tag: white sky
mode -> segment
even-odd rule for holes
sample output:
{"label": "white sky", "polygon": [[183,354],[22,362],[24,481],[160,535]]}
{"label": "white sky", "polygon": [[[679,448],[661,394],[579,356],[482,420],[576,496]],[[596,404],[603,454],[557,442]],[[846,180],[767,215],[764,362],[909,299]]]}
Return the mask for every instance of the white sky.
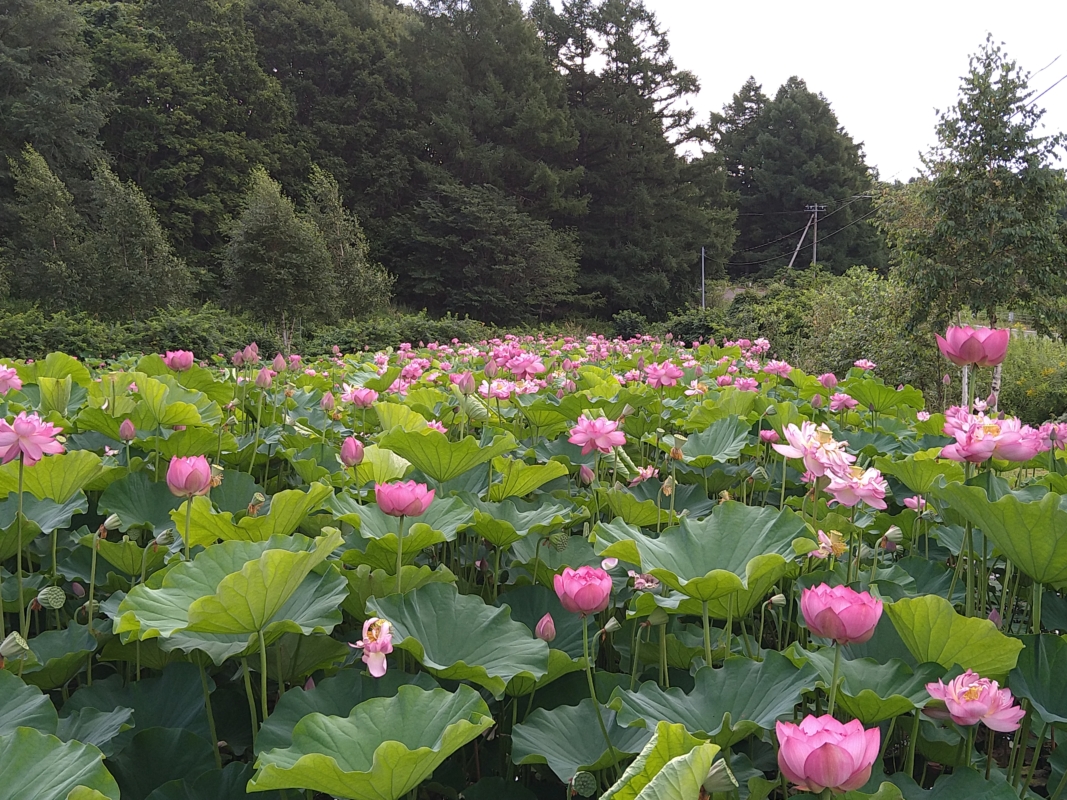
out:
{"label": "white sky", "polygon": [[[848,134],[863,144],[867,162],[886,180],[907,180],[919,169],[919,151],[927,151],[935,141],[936,112],[957,100],[960,78],[968,72],[968,56],[978,50],[988,31],[1023,69],[1036,73],[1059,55],[1061,59],[1031,79],[1030,88],[1042,91],[1067,74],[1067,0],[1016,0],[1006,3],[987,0],[898,0],[880,3],[833,0],[811,3],[758,0],[715,2],[708,0],[644,0],[667,32],[676,66],[696,73],[702,89],[694,104],[701,118],[725,105],[751,74],[770,98],[792,74],[803,78],[811,90],[825,95]],[[1047,132],[1067,131],[1067,79],[1037,101],[1047,111],[1042,121]]]}

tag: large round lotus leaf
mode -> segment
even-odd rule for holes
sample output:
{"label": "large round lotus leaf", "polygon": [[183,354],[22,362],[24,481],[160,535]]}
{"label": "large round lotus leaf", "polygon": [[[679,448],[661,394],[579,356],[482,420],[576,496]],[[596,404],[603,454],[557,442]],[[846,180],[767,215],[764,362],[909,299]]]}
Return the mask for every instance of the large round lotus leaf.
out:
{"label": "large round lotus leaf", "polygon": [[955,462],[942,459],[936,460],[920,459],[913,455],[899,461],[884,457],[876,458],[874,464],[884,475],[890,475],[897,478],[915,493],[925,495],[940,485],[941,478],[945,479],[946,483],[963,483],[965,475],[962,465]]}
{"label": "large round lotus leaf", "polygon": [[157,727],[148,727],[135,733],[130,742],[119,754],[108,761],[122,791],[122,800],[143,800],[157,788],[170,781],[193,779],[215,767],[211,743],[188,730]]}
{"label": "large round lotus leaf", "polygon": [[734,416],[729,416],[714,422],[703,430],[689,437],[680,449],[685,461],[698,469],[703,469],[715,463],[723,463],[737,458],[747,442],[751,424]]}
{"label": "large round lotus leaf", "polygon": [[292,744],[292,730],[301,719],[311,713],[318,713],[330,716],[348,716],[355,707],[368,699],[394,696],[400,686],[412,684],[427,690],[437,688],[436,682],[428,674],[420,672],[414,675],[390,669],[381,679],[376,679],[357,669],[343,669],[334,676],[323,680],[310,689],[296,689],[285,692],[260,729],[255,742],[256,755],[269,750],[288,747]]}
{"label": "large round lotus leaf", "polygon": [[561,529],[573,519],[573,508],[546,498],[543,502],[525,502],[512,498],[498,502],[484,502],[473,496],[469,496],[464,499],[474,508],[474,520],[473,531],[496,547],[506,548],[528,535],[544,536],[552,531]]}
{"label": "large round lotus leaf", "polygon": [[1047,724],[1067,723],[1067,682],[1063,679],[1067,671],[1067,643],[1061,637],[1049,634],[1038,636],[1022,636],[1024,648],[1020,654],[1016,665],[1009,675],[1008,684],[1016,696],[1029,699],[1033,708]]}
{"label": "large round lotus leaf", "polygon": [[83,708],[59,720],[55,734],[64,741],[75,741],[96,746],[109,758],[116,752],[115,739],[122,733],[132,728],[134,724],[132,708],[117,708],[107,712],[92,708]]}
{"label": "large round lotus leaf", "polygon": [[127,537],[117,542],[101,539],[91,535],[85,535],[78,542],[90,549],[96,543],[98,556],[128,576],[140,576],[143,567],[146,574],[151,574],[163,566],[168,551],[164,548],[152,545],[143,548]]}
{"label": "large round lotus leaf", "polygon": [[182,562],[156,580],[134,587],[119,606],[114,632],[128,633],[137,638],[167,637],[179,632],[251,637],[261,630],[275,638],[287,631],[309,634],[313,632],[328,633],[341,619],[339,607],[347,592],[347,582],[331,568],[312,573],[341,542],[340,532],[329,528],[326,535],[312,542],[304,537],[274,537],[265,542],[230,541],[215,545],[199,553],[191,562]]}
{"label": "large round lotus leaf", "polygon": [[98,645],[97,640],[89,633],[86,625],[79,625],[71,620],[66,629],[58,631],[46,631],[27,642],[35,658],[34,663],[22,669],[22,677],[26,682],[47,690],[62,686],[86,666],[89,655],[95,651]]}
{"label": "large round lotus leaf", "polygon": [[395,593],[405,593],[429,583],[456,583],[456,577],[445,565],[438,565],[435,570],[426,565],[420,566],[409,565],[402,567],[401,578],[398,589],[394,562],[390,570],[382,568],[374,569],[369,565],[363,563],[355,569],[344,570],[343,574],[349,585],[349,594],[343,605],[343,609],[357,618],[366,618],[365,607],[366,601],[373,596],[379,597]]}
{"label": "large round lotus leaf", "polygon": [[701,794],[700,789],[708,774],[719,747],[691,736],[682,725],[659,722],[652,738],[616,783],[600,800],[691,800]]}
{"label": "large round lotus leaf", "polygon": [[[842,659],[839,666],[838,704],[851,716],[870,726],[922,707],[930,700],[925,685],[944,676],[947,669],[936,663],[923,663],[915,669],[897,658],[883,664],[871,657],[852,660]],[[832,681],[834,658],[832,647],[810,652],[794,644],[784,653],[795,664],[810,663],[819,673],[822,685],[828,690]]]}
{"label": "large round lotus leaf", "polygon": [[[149,795],[145,800],[246,800],[249,796],[246,792],[246,785],[253,775],[253,770],[250,765],[237,762],[232,762],[221,770],[214,769],[204,772],[196,777],[170,781],[163,784]],[[283,797],[281,792],[260,792],[252,796],[259,800],[279,800]]]}
{"label": "large round lotus leaf", "polygon": [[[342,556],[342,561],[347,565],[368,567],[374,570],[383,570],[395,576],[398,545],[397,533],[390,533],[378,538],[355,538]],[[411,566],[423,550],[447,541],[447,537],[442,533],[421,522],[415,522],[406,529],[403,539],[403,566]]]}
{"label": "large round lotus leaf", "polygon": [[902,599],[885,606],[885,611],[907,648],[918,662],[936,662],[947,669],[957,665],[993,679],[1003,680],[1016,664],[1023,642],[1002,634],[990,620],[962,617],[944,598],[928,595],[919,597]]}
{"label": "large round lotus leaf", "polygon": [[[757,508],[731,501],[719,505],[706,519],[699,521],[684,519],[679,526],[666,530],[656,539],[631,526],[618,521],[597,525],[595,546],[601,555],[616,557],[635,564],[683,594],[701,601],[712,601],[749,589],[748,577],[759,578],[761,585],[770,574],[780,571],[768,586],[784,574],[786,562],[794,557],[793,539],[810,538],[804,521],[791,510],[779,511],[770,507]],[[753,575],[749,570],[749,563],[758,558]]]}
{"label": "large round lotus leaf", "polygon": [[581,566],[599,566],[602,560],[594,551],[589,542],[582,536],[570,536],[566,541],[566,547],[561,551],[538,537],[526,537],[514,544],[510,551],[513,565],[518,564],[526,568],[532,574],[536,564],[538,583],[551,587],[554,574],[560,572],[567,566],[576,569]]}
{"label": "large round lotus leaf", "polygon": [[15,675],[9,672],[0,670],[0,736],[14,732],[18,727],[31,727],[47,733],[55,733],[58,722],[58,714],[50,699],[36,687],[27,685]]}
{"label": "large round lotus leaf", "polygon": [[256,761],[256,774],[247,786],[250,791],[273,789],[310,789],[350,800],[398,800],[430,776],[446,758],[494,724],[487,705],[473,688],[461,684],[454,694],[438,688],[429,692],[414,686],[401,686],[394,697],[369,699],[356,707],[347,718],[313,713],[306,716],[292,729],[292,745],[262,753]]}
{"label": "large round lotus leaf", "polygon": [[[234,524],[231,512],[215,512],[210,501],[205,497],[192,498],[193,508],[190,518],[190,544],[206,546],[220,540],[265,541],[274,536],[287,536],[295,532],[308,515],[323,505],[332,492],[331,487],[322,483],[312,482],[306,490],[285,490],[273,495],[256,516],[245,516]],[[184,538],[187,502],[169,513],[173,526]]]}
{"label": "large round lotus leaf", "polygon": [[353,652],[347,643],[322,634],[303,635],[292,633],[285,633],[268,648],[267,670],[268,676],[272,681],[289,683],[302,682],[311,674],[319,670],[330,670],[344,662]]}
{"label": "large round lotus leaf", "polygon": [[153,483],[145,472],[133,472],[114,482],[105,489],[98,502],[98,509],[101,514],[116,514],[120,523],[120,531],[124,532],[133,527],[143,527],[158,531],[174,528],[169,512],[179,507],[181,501],[170,492],[165,482]]}
{"label": "large round lotus leaf", "polygon": [[[521,586],[503,593],[497,601],[497,605],[507,605],[511,610],[512,619],[523,624],[532,631],[545,614],[551,614],[555,626],[556,636],[550,644],[553,649],[563,651],[573,658],[583,658],[583,626],[580,616],[565,610],[555,592],[543,586]],[[595,638],[590,643],[595,652],[597,642]]]}
{"label": "large round lotus leaf", "polygon": [[[340,493],[331,498],[326,505],[333,517],[354,527],[364,539],[383,539],[389,536],[395,537],[399,528],[399,519],[384,513],[376,504],[361,504],[348,494]],[[440,541],[453,541],[459,532],[467,528],[473,521],[473,509],[456,497],[442,497],[434,500],[423,515],[416,518],[407,518],[405,525],[405,545],[415,526],[422,526],[441,533]]]}
{"label": "large round lotus leaf", "polygon": [[1014,495],[1008,494],[994,502],[990,501],[985,490],[979,487],[951,484],[937,491],[937,496],[980,529],[1014,565],[1035,580],[1054,585],[1067,585],[1067,511],[1060,506],[1064,496],[1050,492],[1037,501],[1023,502]]}
{"label": "large round lotus leaf", "polygon": [[899,771],[884,778],[896,785],[900,790],[904,800],[958,800],[962,798],[969,800],[1017,800],[1018,795],[1009,783],[1001,779],[985,780],[982,774],[971,768],[956,766],[951,775],[943,775],[937,779],[931,789],[925,790],[910,777]]}
{"label": "large round lotus leaf", "polygon": [[[630,490],[622,488],[607,490],[598,490],[599,495],[607,504],[617,524],[623,524],[637,528],[645,527],[650,528],[677,525],[679,521],[677,514],[671,512],[669,498],[661,497],[659,503],[652,499],[641,500]],[[637,485],[641,488],[647,481]],[[633,562],[633,559],[628,558],[624,559]]]}
{"label": "large round lotus leaf", "polygon": [[67,800],[68,795],[79,785],[98,792],[110,800],[119,800],[120,794],[118,784],[103,765],[103,754],[94,747],[77,742],[63,742],[55,736],[23,727],[0,737],[0,786],[5,797],[39,800]]}
{"label": "large round lotus leaf", "polygon": [[651,726],[662,720],[683,724],[692,734],[708,739],[722,747],[729,747],[750,735],[771,728],[778,717],[791,711],[800,700],[803,692],[815,689],[819,674],[809,664],[798,668],[776,651],[768,651],[763,662],[737,657],[727,658],[720,670],[705,666],[696,671],[694,690],[687,694],[676,688],[664,690],[652,682],[644,682],[636,692],[614,689],[608,705],[618,711],[620,724]]}
{"label": "large round lotus leaf", "polygon": [[489,499],[494,502],[502,501],[510,497],[523,497],[550,482],[566,476],[568,471],[564,465],[556,461],[550,461],[544,464],[528,464],[520,460],[507,458],[495,458],[493,462],[494,472],[494,481],[489,490]]}
{"label": "large round lotus leaf", "polygon": [[[49,500],[61,505],[65,504],[109,469],[102,465],[100,455],[84,450],[74,450],[69,452],[45,457],[31,467],[26,467],[24,474],[24,491],[40,500]],[[18,461],[12,461],[0,468],[0,496],[5,497],[18,490]]]}
{"label": "large round lotus leaf", "polygon": [[434,675],[451,680],[469,680],[490,690],[495,697],[501,697],[510,679],[524,674],[535,680],[548,673],[549,648],[546,643],[534,637],[529,628],[511,619],[509,609],[489,606],[478,596],[461,595],[452,584],[428,584],[403,595],[392,595],[368,600],[368,610],[391,623],[394,629],[394,645],[410,652]]}
{"label": "large round lotus leaf", "polygon": [[562,782],[568,782],[577,772],[605,769],[622,760],[641,751],[652,735],[652,731],[639,727],[624,727],[619,724],[613,711],[602,707],[601,711],[615,754],[609,752],[598,723],[592,699],[587,697],[576,706],[559,706],[551,710],[537,709],[513,729],[512,760],[517,764],[547,764]]}
{"label": "large round lotus leaf", "polygon": [[509,433],[494,437],[491,442],[482,443],[470,435],[457,442],[450,441],[446,435],[429,428],[418,431],[407,431],[400,428],[394,428],[379,439],[378,446],[396,453],[408,461],[427,476],[440,483],[449,481],[481,464],[485,464],[495,457],[516,449],[516,439]]}

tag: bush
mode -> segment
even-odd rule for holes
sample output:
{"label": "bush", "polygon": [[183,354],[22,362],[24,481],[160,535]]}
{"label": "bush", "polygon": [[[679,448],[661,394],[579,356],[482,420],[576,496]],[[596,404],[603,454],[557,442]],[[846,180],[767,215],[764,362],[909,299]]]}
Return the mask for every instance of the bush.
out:
{"label": "bush", "polygon": [[669,317],[660,327],[664,333],[671,333],[676,340],[688,342],[713,338],[719,340],[729,335],[722,312],[715,308],[701,309],[694,308],[679,312]]}
{"label": "bush", "polygon": [[[1016,335],[1012,337],[1003,366],[999,406],[1001,410],[1020,417],[1023,422],[1033,425],[1064,416],[1067,412],[1067,344],[1061,341],[1037,336]],[[991,370],[981,370],[987,373]]]}
{"label": "bush", "polygon": [[344,352],[373,351],[396,346],[405,342],[413,344],[435,342],[445,343],[457,338],[461,341],[479,341],[492,335],[492,330],[479,321],[447,315],[439,319],[431,318],[424,310],[416,314],[403,314],[381,315],[361,320],[350,320],[341,324],[321,327],[305,339],[304,350],[310,355],[329,353],[335,345]]}
{"label": "bush", "polygon": [[631,339],[639,337],[649,331],[647,318],[643,315],[631,310],[626,309],[618,312],[612,318],[615,336],[624,339]]}

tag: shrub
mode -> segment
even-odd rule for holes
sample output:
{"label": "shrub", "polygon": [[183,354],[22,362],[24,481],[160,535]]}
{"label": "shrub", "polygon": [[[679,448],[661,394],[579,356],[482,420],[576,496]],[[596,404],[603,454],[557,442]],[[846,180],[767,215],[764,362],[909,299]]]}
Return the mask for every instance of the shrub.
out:
{"label": "shrub", "polygon": [[731,335],[724,322],[722,311],[713,308],[703,309],[694,308],[679,312],[671,316],[660,326],[663,332],[672,334],[676,340],[690,342],[698,340],[719,339]]}
{"label": "shrub", "polygon": [[644,315],[628,309],[624,309],[615,314],[612,318],[615,336],[625,339],[633,339],[649,332],[648,320]]}
{"label": "shrub", "polygon": [[1025,423],[1035,425],[1067,414],[1067,344],[1061,341],[1037,336],[1016,335],[1012,337],[1003,366],[999,406],[1002,411],[1019,416]]}

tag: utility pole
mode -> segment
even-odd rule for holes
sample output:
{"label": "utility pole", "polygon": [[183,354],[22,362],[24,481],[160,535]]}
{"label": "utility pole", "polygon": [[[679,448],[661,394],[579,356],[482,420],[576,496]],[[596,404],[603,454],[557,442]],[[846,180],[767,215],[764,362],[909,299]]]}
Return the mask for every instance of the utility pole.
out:
{"label": "utility pole", "polygon": [[705,279],[705,247],[702,245],[701,252],[701,279],[702,301],[702,309],[706,309]]}
{"label": "utility pole", "polygon": [[813,233],[813,256],[812,263],[817,265],[817,236],[818,214],[822,211],[826,211],[827,205],[816,204],[806,206],[804,210],[813,212],[813,220],[814,224]]}
{"label": "utility pole", "polygon": [[797,245],[792,257],[787,268],[787,269],[791,269],[796,258],[803,244],[808,229],[811,225],[814,218],[814,215],[809,218],[808,222]]}

